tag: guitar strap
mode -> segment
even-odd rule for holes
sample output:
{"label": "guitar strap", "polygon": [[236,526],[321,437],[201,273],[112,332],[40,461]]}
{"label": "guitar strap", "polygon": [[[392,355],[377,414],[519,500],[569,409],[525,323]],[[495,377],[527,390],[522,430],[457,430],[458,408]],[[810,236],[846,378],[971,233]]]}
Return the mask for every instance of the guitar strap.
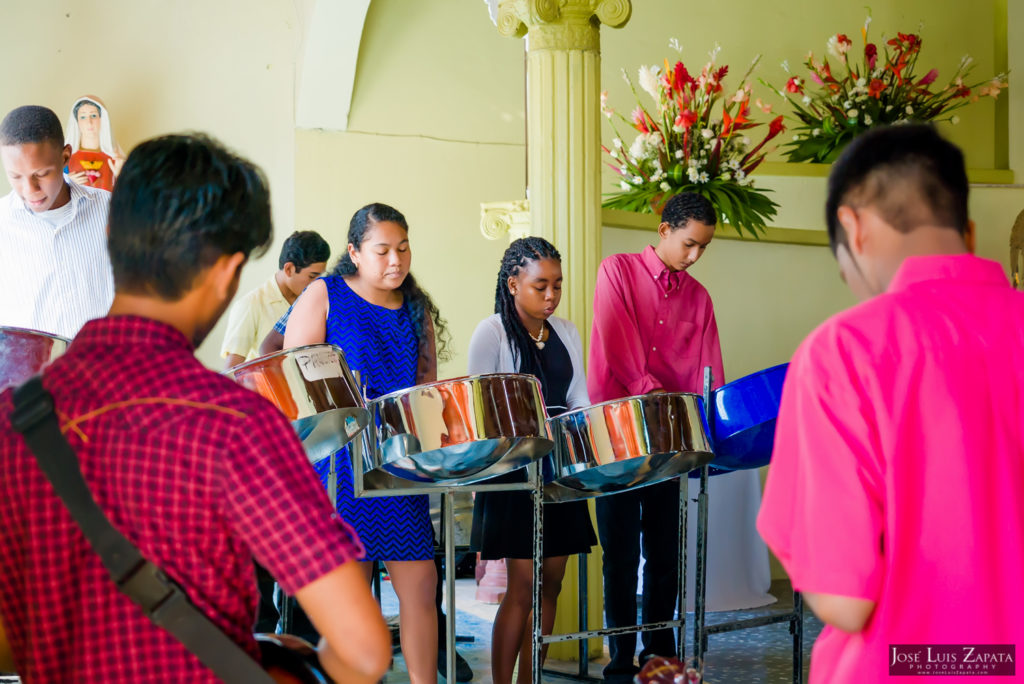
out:
{"label": "guitar strap", "polygon": [[14,410],[11,415],[12,428],[21,433],[43,472],[94,550],[98,553],[117,588],[139,606],[153,623],[169,632],[222,680],[230,684],[273,684],[273,680],[254,659],[193,605],[182,588],[153,563],[145,558],[137,547],[116,529],[96,502],[84,479],[75,453],[61,431],[55,414],[52,396],[43,386],[39,375],[14,390]]}

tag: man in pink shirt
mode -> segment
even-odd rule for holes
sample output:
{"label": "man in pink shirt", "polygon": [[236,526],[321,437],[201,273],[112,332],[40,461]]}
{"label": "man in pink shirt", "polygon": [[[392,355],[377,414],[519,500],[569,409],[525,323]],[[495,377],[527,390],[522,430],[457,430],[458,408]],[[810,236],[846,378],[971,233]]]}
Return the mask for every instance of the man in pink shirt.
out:
{"label": "man in pink shirt", "polygon": [[[595,310],[589,359],[588,390],[594,403],[654,392],[703,392],[703,367],[712,366],[716,387],[724,381],[722,358],[712,302],[705,288],[685,271],[698,260],[714,236],[717,215],[711,204],[698,194],[684,193],[670,199],[663,211],[658,244],[638,254],[619,254],[608,257],[600,266],[595,293]],[[605,612],[608,626],[635,625],[637,617],[636,592],[641,543],[645,561],[643,581],[642,620],[647,623],[674,619],[677,590],[679,482],[674,480],[596,499],[598,527],[603,550]],[[611,660],[603,672],[607,681],[631,682],[638,669],[634,662],[636,634],[610,637]],[[718,476],[730,496],[716,497],[713,491],[710,502],[741,499],[746,503],[745,484],[754,498],[745,522],[749,537],[756,537],[753,527],[759,486],[755,472]],[[640,664],[654,655],[672,656],[677,653],[672,630],[644,632]],[[763,545],[757,539],[761,560],[747,563],[741,573],[763,573],[762,599],[740,601],[747,605],[765,602],[768,579],[768,557]],[[744,537],[743,533],[712,538],[708,555],[731,551],[728,538]],[[710,519],[732,527],[731,520],[712,512]]]}
{"label": "man in pink shirt", "polygon": [[1012,290],[1001,265],[971,256],[974,229],[967,216],[968,185],[962,153],[927,126],[903,126],[875,130],[855,140],[832,169],[826,211],[830,239],[843,279],[863,303],[828,320],[806,339],[793,358],[784,390],[773,455],[758,528],[814,611],[828,624],[813,649],[810,682],[874,682],[905,674],[1013,674],[1014,648],[1024,645],[1024,296]]}

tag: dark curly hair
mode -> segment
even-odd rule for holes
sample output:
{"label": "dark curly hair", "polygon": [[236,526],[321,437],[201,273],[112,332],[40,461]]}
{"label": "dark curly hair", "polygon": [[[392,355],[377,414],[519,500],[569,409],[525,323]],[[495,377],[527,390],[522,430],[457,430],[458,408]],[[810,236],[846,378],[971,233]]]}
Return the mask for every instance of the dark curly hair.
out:
{"label": "dark curly hair", "polygon": [[[426,322],[428,317],[433,323],[436,342],[436,355],[438,361],[446,361],[451,358],[450,345],[451,340],[446,321],[441,317],[437,307],[427,292],[420,287],[411,273],[408,273],[398,289],[402,293],[404,305],[409,309],[417,338],[421,356],[426,356],[429,343],[425,334]],[[375,224],[381,222],[394,222],[408,232],[408,224],[403,214],[391,206],[380,203],[373,203],[363,207],[356,212],[351,219],[347,238],[347,243],[358,249],[365,239],[367,231]],[[347,276],[357,274],[358,268],[352,260],[347,250],[345,250],[329,275],[338,276]]]}
{"label": "dark curly hair", "polygon": [[684,192],[671,197],[664,206],[661,217],[662,222],[666,223],[674,230],[685,227],[691,219],[710,226],[715,226],[717,222],[717,217],[715,209],[711,202],[700,194],[689,192]]}
{"label": "dark curly hair", "polygon": [[511,349],[514,362],[518,362],[520,372],[535,374],[543,380],[538,350],[536,345],[523,324],[516,308],[514,298],[508,287],[508,279],[517,275],[528,263],[548,258],[561,262],[561,255],[551,243],[541,237],[527,237],[514,240],[506,250],[502,258],[497,279],[495,298],[495,313],[499,314]]}

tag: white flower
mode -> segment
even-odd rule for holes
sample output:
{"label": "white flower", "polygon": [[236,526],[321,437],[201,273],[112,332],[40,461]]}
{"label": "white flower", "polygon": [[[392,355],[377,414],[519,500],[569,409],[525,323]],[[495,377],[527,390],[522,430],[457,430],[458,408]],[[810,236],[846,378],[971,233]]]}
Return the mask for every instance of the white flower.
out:
{"label": "white flower", "polygon": [[802,136],[798,134],[794,134],[792,139],[796,142],[796,141],[800,141],[802,138]]}
{"label": "white flower", "polygon": [[750,145],[750,141],[749,137],[745,136],[743,136],[740,141],[744,147],[746,147]]}
{"label": "white flower", "polygon": [[625,191],[629,191],[633,188],[632,187],[626,180],[622,180],[619,184],[621,189]]}
{"label": "white flower", "polygon": [[669,41],[669,47],[677,52],[681,53],[683,49],[677,38],[671,38]]}
{"label": "white flower", "polygon": [[618,148],[621,149],[623,145],[622,140],[616,137],[617,138],[613,138],[613,144],[614,148]]}
{"label": "white flower", "polygon": [[802,98],[802,103],[806,106],[811,104],[812,98],[806,95]]}
{"label": "white flower", "polygon": [[699,173],[695,166],[690,166],[687,171],[687,176],[690,182],[697,182],[699,177]]}
{"label": "white flower", "polygon": [[697,166],[698,164],[697,160],[696,159],[691,157],[688,161],[688,166],[692,168]]}
{"label": "white flower", "polygon": [[620,71],[623,78],[626,83],[632,85],[627,73],[624,68],[620,68]]}
{"label": "white flower", "polygon": [[698,177],[697,182],[702,183],[706,183],[710,180],[709,176],[707,172],[700,172],[700,173]]}
{"label": "white flower", "polygon": [[661,190],[666,192],[670,190],[671,188],[670,184],[666,182],[662,182],[659,186]]}
{"label": "white flower", "polygon": [[859,111],[854,108],[850,108],[846,113],[849,119],[850,118],[855,118],[859,115]]}
{"label": "white flower", "polygon": [[912,115],[914,111],[912,106],[908,104],[905,109],[905,113],[909,115]]}
{"label": "white flower", "polygon": [[674,155],[676,159],[682,159],[684,155],[684,151],[681,149],[677,149]]}
{"label": "white flower", "polygon": [[609,154],[613,159],[617,159],[619,158],[619,154],[617,150],[615,149],[611,149],[613,150],[610,150]]}
{"label": "white flower", "polygon": [[843,104],[843,108],[846,109],[852,108],[853,104],[851,100],[846,100]]}
{"label": "white flower", "polygon": [[714,134],[712,130],[708,128],[706,128],[701,131],[701,135],[707,140],[711,139],[712,138]]}
{"label": "white flower", "polygon": [[710,62],[714,63],[719,55],[721,49],[720,45],[716,43],[714,49],[711,51],[709,53]]}
{"label": "white flower", "polygon": [[638,71],[638,81],[641,88],[650,95],[656,102],[659,98],[658,85],[658,78],[660,74],[660,69],[655,66],[641,66]]}
{"label": "white flower", "polygon": [[869,126],[873,124],[873,120],[871,116],[869,115],[865,115],[864,120],[864,124]]}
{"label": "white flower", "polygon": [[741,168],[734,173],[734,178],[737,182],[742,184],[747,177],[745,173]]}
{"label": "white flower", "polygon": [[960,61],[959,70],[965,69],[973,62],[973,58],[969,55],[964,55]]}
{"label": "white flower", "polygon": [[812,137],[816,137],[820,135],[821,131],[821,129],[820,128],[816,128],[812,130],[811,135]]}
{"label": "white flower", "polygon": [[784,60],[781,64],[782,69],[787,73],[791,73],[790,71],[790,67],[788,61],[789,60]]}
{"label": "white flower", "polygon": [[889,105],[885,107],[885,112],[889,112],[893,109],[893,105]]}
{"label": "white flower", "polygon": [[960,120],[959,116],[955,115],[953,116],[952,116],[950,120],[951,124],[956,125],[960,123]]}
{"label": "white flower", "polygon": [[861,78],[856,81],[856,86],[862,88],[866,85],[866,79],[862,78]]}
{"label": "white flower", "polygon": [[633,184],[636,185],[641,185],[643,182],[643,178],[639,176],[634,176],[632,180]]}

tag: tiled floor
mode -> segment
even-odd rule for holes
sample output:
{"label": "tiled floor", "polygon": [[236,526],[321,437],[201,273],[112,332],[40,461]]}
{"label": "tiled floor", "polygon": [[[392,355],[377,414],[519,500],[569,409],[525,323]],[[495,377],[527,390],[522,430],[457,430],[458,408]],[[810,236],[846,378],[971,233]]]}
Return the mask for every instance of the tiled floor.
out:
{"label": "tiled floor", "polygon": [[[710,636],[704,678],[711,684],[784,684],[792,682],[792,640],[786,624],[777,624],[758,628]],[[458,643],[458,651],[470,664],[474,671],[474,682],[485,684],[491,683],[490,660],[491,625],[498,606],[479,603],[475,599],[475,585],[472,579],[456,580],[457,635],[473,637],[472,643]],[[807,610],[803,645],[805,682],[811,646],[822,628],[821,623]],[[773,611],[786,611],[792,608],[792,595],[786,582],[778,582],[772,585],[772,592],[780,601],[768,608]],[[765,614],[765,610],[758,611],[708,614],[708,624]],[[385,615],[397,614],[397,599],[388,582],[383,582],[382,603]],[[396,657],[394,668],[383,681],[389,684],[408,681],[400,652]],[[608,655],[602,654],[590,662],[590,676],[599,677]],[[574,673],[579,669],[576,663],[551,661],[547,664],[548,668]],[[566,682],[572,679],[545,674],[544,682]],[[17,684],[18,679],[0,676],[0,684]],[[687,652],[692,654],[692,645],[688,644]]]}
{"label": "tiled floor", "polygon": [[[785,623],[714,635],[709,638],[709,651],[706,658],[705,679],[712,684],[783,684],[792,682],[792,638]],[[474,671],[474,682],[487,683],[491,682],[490,661],[490,631],[497,606],[478,603],[474,598],[475,585],[472,579],[456,580],[457,636],[472,636],[472,643],[459,643],[457,650],[470,664]],[[762,610],[725,613],[708,613],[707,624],[762,615],[767,611],[784,612],[792,610],[792,594],[787,582],[778,582],[772,585],[772,592],[780,601]],[[811,646],[821,630],[822,624],[807,610],[805,614],[803,649],[805,682]],[[395,667],[384,681],[389,684],[408,681],[400,654],[396,654]],[[386,581],[382,590],[382,604],[386,614],[397,613],[397,600]],[[546,669],[575,673],[579,670],[577,663],[550,661]],[[590,661],[589,675],[599,679],[603,664],[607,662],[607,653]],[[544,682],[568,682],[569,678],[545,674]],[[687,652],[692,654],[692,644],[688,644]]]}

